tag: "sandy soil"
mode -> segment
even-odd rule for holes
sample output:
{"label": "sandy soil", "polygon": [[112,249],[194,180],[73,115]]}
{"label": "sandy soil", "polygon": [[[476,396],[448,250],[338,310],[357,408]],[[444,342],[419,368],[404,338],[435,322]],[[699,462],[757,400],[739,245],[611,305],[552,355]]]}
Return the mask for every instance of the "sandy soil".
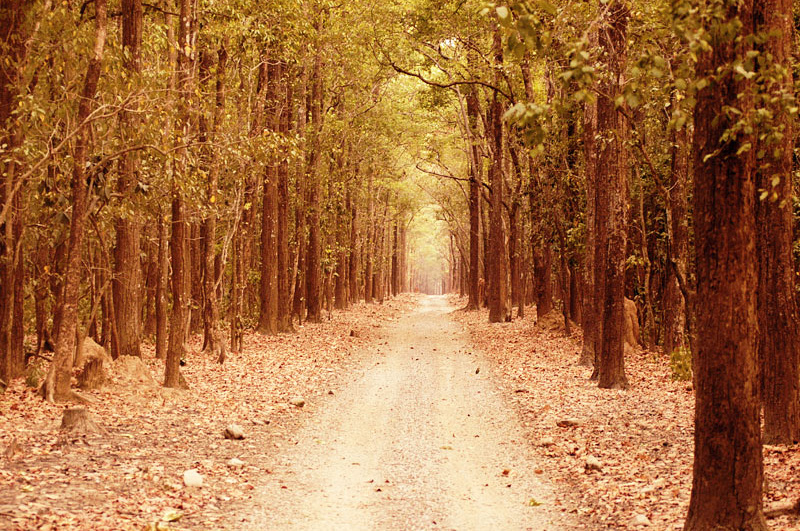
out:
{"label": "sandy soil", "polygon": [[413,311],[385,328],[343,390],[325,399],[295,434],[297,443],[275,457],[271,480],[253,495],[253,513],[243,529],[376,529],[385,530],[440,529],[556,530],[570,528],[557,508],[558,503],[526,443],[518,420],[491,380],[487,361],[468,347],[466,332],[449,318],[452,308],[444,297],[428,297]]}

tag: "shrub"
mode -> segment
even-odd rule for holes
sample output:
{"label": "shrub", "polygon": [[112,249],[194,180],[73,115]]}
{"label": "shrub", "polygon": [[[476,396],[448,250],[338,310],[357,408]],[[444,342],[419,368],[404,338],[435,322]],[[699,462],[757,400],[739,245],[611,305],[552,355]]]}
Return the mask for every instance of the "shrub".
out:
{"label": "shrub", "polygon": [[682,346],[672,351],[670,355],[670,366],[672,373],[672,379],[680,381],[690,381],[692,378],[692,357],[691,352],[688,347]]}

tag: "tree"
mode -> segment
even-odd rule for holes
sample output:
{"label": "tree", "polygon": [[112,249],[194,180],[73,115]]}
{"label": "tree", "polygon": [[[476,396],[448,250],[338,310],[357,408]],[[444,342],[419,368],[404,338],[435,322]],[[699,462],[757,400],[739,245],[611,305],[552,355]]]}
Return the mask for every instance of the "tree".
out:
{"label": "tree", "polygon": [[[131,205],[138,181],[139,162],[137,152],[131,152],[123,155],[120,161],[120,177],[118,183],[118,191],[123,201],[123,211],[116,222],[116,244],[114,248],[114,272],[112,282],[115,326],[112,341],[112,357],[124,355],[140,356],[142,273],[140,263],[140,223]],[[138,84],[141,73],[141,54],[143,11],[141,0],[122,0],[122,39],[125,68],[129,86],[134,87]],[[126,109],[120,113],[120,129],[122,145],[132,145],[138,130],[138,121],[136,109]]]}
{"label": "tree", "polygon": [[768,131],[757,143],[757,153],[762,151],[767,154],[758,161],[756,186],[759,197],[756,206],[757,247],[759,271],[758,292],[758,348],[761,366],[764,413],[764,442],[770,444],[791,444],[800,441],[800,326],[794,277],[795,266],[792,253],[793,237],[792,189],[793,153],[795,133],[794,118],[782,102],[792,95],[791,57],[793,28],[792,3],[785,0],[754,0],[754,19],[759,32],[769,36],[761,46],[760,78],[765,110],[769,110],[772,120],[764,126]]}
{"label": "tree", "polygon": [[172,230],[170,240],[170,250],[172,265],[171,289],[172,293],[172,310],[170,318],[169,337],[165,365],[164,387],[185,387],[186,383],[180,371],[180,362],[184,354],[184,343],[188,326],[189,296],[187,270],[187,229],[185,200],[180,179],[187,176],[186,153],[186,143],[190,134],[191,119],[189,113],[190,98],[193,76],[192,68],[194,60],[192,42],[195,14],[191,0],[180,0],[179,5],[178,55],[176,92],[178,99],[177,119],[175,123],[175,135],[176,153],[174,163],[171,196]]}
{"label": "tree", "polygon": [[[694,160],[695,168],[694,215],[697,282],[695,380],[695,445],[692,492],[685,530],[729,529],[755,531],[768,529],[761,510],[763,471],[759,420],[756,292],[758,277],[755,238],[755,158],[753,129],[747,122],[753,117],[752,81],[734,71],[735,66],[752,50],[752,36],[755,32],[752,0],[719,3],[705,20],[708,42],[698,57],[696,79],[707,80],[708,85],[699,87],[694,115]],[[725,109],[738,109],[735,114]]]}
{"label": "tree", "polygon": [[86,229],[88,181],[93,177],[86,172],[87,154],[91,139],[91,134],[88,122],[94,106],[94,100],[102,68],[102,63],[107,33],[107,9],[106,0],[95,0],[95,23],[93,49],[87,67],[80,102],[78,106],[76,143],[73,156],[72,177],[72,211],[63,288],[59,303],[62,312],[52,362],[43,387],[45,398],[50,401],[62,402],[73,398],[71,383],[73,362],[76,351],[76,341],[78,330],[78,312],[79,292],[82,273],[81,263]]}
{"label": "tree", "polygon": [[597,105],[597,130],[602,136],[597,147],[597,164],[595,168],[595,235],[594,276],[596,303],[600,304],[602,321],[600,336],[600,351],[595,353],[596,359],[595,369],[598,376],[598,386],[602,388],[626,388],[628,384],[624,369],[624,303],[627,202],[627,161],[624,144],[625,125],[614,96],[620,93],[626,53],[628,9],[621,0],[613,0],[604,7],[603,25],[598,29],[598,38],[607,70],[605,80],[600,84]]}
{"label": "tree", "polygon": [[[491,191],[489,240],[490,254],[487,266],[489,289],[489,322],[510,321],[510,310],[508,300],[507,255],[503,222],[504,172],[505,140],[502,106],[498,92],[493,90],[490,108],[491,165],[489,171],[489,180]],[[499,26],[495,28],[493,49],[495,65],[498,69],[503,62],[503,50],[500,30]],[[501,80],[498,72],[495,76],[495,84]]]}
{"label": "tree", "polygon": [[23,348],[21,335],[16,333],[22,326],[22,292],[19,288],[22,284],[24,272],[21,235],[22,221],[22,183],[17,180],[22,166],[15,151],[21,146],[23,138],[21,117],[15,115],[14,111],[19,95],[19,85],[26,51],[25,42],[29,32],[29,18],[32,2],[25,0],[4,2],[0,7],[0,56],[5,66],[0,69],[0,147],[0,153],[3,159],[0,163],[0,241],[0,387],[4,387],[23,371]]}

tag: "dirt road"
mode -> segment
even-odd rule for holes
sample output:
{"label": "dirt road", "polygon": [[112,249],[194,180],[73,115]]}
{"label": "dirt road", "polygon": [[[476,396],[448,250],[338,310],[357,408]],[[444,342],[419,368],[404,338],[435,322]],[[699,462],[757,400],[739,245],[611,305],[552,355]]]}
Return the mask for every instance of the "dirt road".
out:
{"label": "dirt road", "polygon": [[442,297],[429,297],[414,311],[387,327],[351,383],[317,410],[299,431],[297,444],[278,457],[269,486],[254,496],[256,514],[247,529],[374,530],[450,529],[465,530],[560,530],[551,490],[535,472],[537,468],[512,411],[494,389],[487,368],[478,354],[469,352],[464,333],[447,316],[453,310]]}

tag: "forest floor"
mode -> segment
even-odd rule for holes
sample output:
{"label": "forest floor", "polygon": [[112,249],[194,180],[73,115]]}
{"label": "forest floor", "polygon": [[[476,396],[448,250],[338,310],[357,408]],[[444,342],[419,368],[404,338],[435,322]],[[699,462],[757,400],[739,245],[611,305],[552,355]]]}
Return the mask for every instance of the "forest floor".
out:
{"label": "forest floor", "polygon": [[[244,352],[220,365],[200,353],[196,342],[183,370],[192,389],[175,393],[158,387],[164,367],[146,348],[144,358],[153,375],[138,382],[115,380],[109,388],[89,393],[97,401],[87,407],[104,432],[82,435],[58,430],[64,406],[47,404],[21,381],[16,381],[0,399],[0,530],[21,530],[388,529],[679,529],[686,514],[691,486],[693,394],[689,383],[673,381],[663,355],[639,351],[625,358],[631,388],[625,391],[599,390],[589,379],[589,370],[576,365],[580,344],[578,333],[567,339],[555,316],[536,323],[532,317],[490,326],[484,312],[463,312],[464,299],[404,295],[380,305],[359,304],[321,324],[301,326],[296,334],[273,337],[247,335]],[[766,504],[800,497],[800,447],[765,447]],[[184,486],[183,473],[193,468],[203,476],[202,488]],[[796,517],[771,520],[774,530],[800,529]],[[226,440],[222,433],[229,423],[241,425],[245,439]],[[290,404],[298,396],[305,400],[303,408]]]}
{"label": "forest floor", "polygon": [[[501,324],[488,324],[486,312],[457,311],[452,316],[469,331],[471,343],[491,360],[493,374],[503,394],[511,398],[546,477],[550,479],[565,511],[576,516],[577,529],[644,529],[673,530],[682,529],[688,506],[692,482],[694,397],[691,382],[673,381],[668,360],[663,354],[644,351],[626,351],[626,372],[630,385],[628,390],[601,390],[589,379],[592,369],[576,365],[581,349],[580,328],[570,337],[565,337],[562,316],[555,311],[536,323],[534,316]],[[764,450],[765,478],[765,507],[800,499],[800,446],[766,446]],[[800,520],[797,516],[783,516],[769,521],[773,530],[799,530]],[[466,307],[466,300],[453,297],[450,302],[457,307]],[[600,470],[588,470],[587,461],[600,466]],[[641,517],[647,518],[651,525],[635,525],[636,521],[644,523]]]}
{"label": "forest floor", "polygon": [[[250,514],[254,493],[272,480],[270,465],[275,455],[297,442],[293,436],[305,418],[314,415],[322,398],[338,391],[386,323],[393,322],[416,305],[417,296],[404,295],[379,305],[359,304],[344,312],[335,312],[321,324],[305,324],[294,334],[271,337],[248,333],[243,353],[229,356],[223,365],[200,353],[200,338],[195,338],[182,370],[191,388],[187,391],[164,390],[155,382],[163,379],[163,362],[154,359],[152,347],[144,349],[143,356],[153,375],[136,382],[118,380],[112,371],[113,384],[101,390],[85,393],[97,401],[86,407],[105,433],[82,435],[59,431],[64,405],[49,405],[19,379],[0,397],[0,459],[0,530],[63,530],[241,529]],[[183,473],[194,468],[204,477],[202,488],[184,487]],[[245,439],[226,440],[222,433],[231,422],[243,427]],[[289,403],[299,396],[307,402],[301,409]],[[232,457],[243,463],[230,464]]]}

